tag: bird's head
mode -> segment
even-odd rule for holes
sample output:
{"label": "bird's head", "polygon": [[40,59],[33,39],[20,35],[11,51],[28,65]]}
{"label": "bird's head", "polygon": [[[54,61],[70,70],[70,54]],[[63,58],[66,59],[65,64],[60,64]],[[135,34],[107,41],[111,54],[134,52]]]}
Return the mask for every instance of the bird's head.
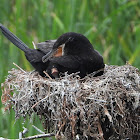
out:
{"label": "bird's head", "polygon": [[93,48],[88,39],[83,35],[78,33],[73,32],[69,32],[67,33],[66,33],[60,36],[54,44],[54,45],[51,51],[42,58],[42,61],[45,62],[51,57],[59,57],[65,55],[69,55],[69,54],[73,55],[79,53],[81,49],[85,50],[87,49],[86,47],[90,46],[90,48]]}

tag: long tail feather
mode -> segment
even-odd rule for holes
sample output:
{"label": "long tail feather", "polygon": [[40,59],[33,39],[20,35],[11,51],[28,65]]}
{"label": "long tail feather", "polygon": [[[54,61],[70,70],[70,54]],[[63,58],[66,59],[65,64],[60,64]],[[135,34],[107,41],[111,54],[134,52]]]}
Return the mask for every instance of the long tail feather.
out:
{"label": "long tail feather", "polygon": [[12,33],[5,27],[1,24],[0,23],[0,28],[4,36],[16,46],[20,49],[24,51],[25,52],[29,49],[27,45],[16,36]]}

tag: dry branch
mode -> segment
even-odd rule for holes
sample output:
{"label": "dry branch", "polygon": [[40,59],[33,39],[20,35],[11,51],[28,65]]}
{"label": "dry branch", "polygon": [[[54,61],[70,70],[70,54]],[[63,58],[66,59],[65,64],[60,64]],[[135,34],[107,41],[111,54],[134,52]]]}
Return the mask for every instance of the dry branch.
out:
{"label": "dry branch", "polygon": [[[22,138],[22,140],[30,140],[34,139],[45,138],[55,136],[55,134],[51,133],[49,134],[40,134],[32,136],[26,138]],[[1,137],[0,136],[0,140],[14,140],[12,139],[8,139]],[[13,139],[16,140],[20,140],[18,139]]]}

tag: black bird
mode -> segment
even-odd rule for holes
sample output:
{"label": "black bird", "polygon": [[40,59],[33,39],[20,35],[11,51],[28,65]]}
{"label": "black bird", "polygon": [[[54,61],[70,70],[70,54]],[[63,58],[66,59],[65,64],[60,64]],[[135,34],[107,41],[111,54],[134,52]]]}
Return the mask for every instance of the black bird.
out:
{"label": "black bird", "polygon": [[[63,72],[61,73],[68,72],[68,74],[69,74],[77,72],[80,72],[79,75],[82,78],[88,74],[96,71],[100,71],[94,76],[102,75],[105,64],[104,66],[103,58],[99,53],[99,52],[95,50],[90,42],[84,35],[77,33],[72,32],[68,32],[60,36],[54,44],[51,50],[44,56],[43,56],[42,60],[44,63],[48,61],[48,60],[50,61],[50,65],[48,67],[47,71],[50,75],[52,72],[52,68],[49,67],[55,67],[55,71],[57,69],[58,72]],[[57,57],[54,56],[57,54]]]}
{"label": "black bird", "polygon": [[1,24],[0,23],[0,28],[4,36],[9,40],[16,46],[23,51],[24,51],[25,55],[27,59],[30,63],[35,69],[36,70],[38,71],[41,76],[45,76],[44,72],[47,68],[49,63],[49,61],[46,61],[45,64],[42,60],[42,57],[48,53],[52,48],[54,44],[55,40],[49,40],[45,42],[39,43],[37,45],[38,49],[32,49],[28,47],[28,46],[12,33],[5,27]]}
{"label": "black bird", "polygon": [[[47,76],[42,72],[46,70],[49,75],[53,78],[55,78],[59,77],[59,72],[65,73],[63,72],[68,72],[68,74],[74,73],[79,71],[80,72],[79,76],[83,77],[87,74],[101,69],[104,68],[103,58],[102,57],[97,51],[93,49],[93,47],[89,41],[86,37],[80,34],[71,32],[70,33],[66,33],[60,36],[57,40],[49,40],[37,44],[38,49],[31,49],[17,37],[1,24],[0,23],[0,28],[5,37],[9,40],[15,45],[23,51],[25,52],[25,55],[27,59],[35,69],[36,70],[38,71],[41,76]],[[102,71],[95,75],[99,75],[103,74],[103,71]]]}

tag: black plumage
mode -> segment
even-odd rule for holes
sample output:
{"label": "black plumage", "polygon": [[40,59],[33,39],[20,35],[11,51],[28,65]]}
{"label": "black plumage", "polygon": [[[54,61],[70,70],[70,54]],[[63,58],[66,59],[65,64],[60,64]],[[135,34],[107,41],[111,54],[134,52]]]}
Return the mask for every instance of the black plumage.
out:
{"label": "black plumage", "polygon": [[42,57],[49,52],[52,48],[54,44],[55,40],[49,40],[45,42],[39,43],[37,45],[38,49],[32,49],[30,48],[22,41],[12,33],[5,27],[1,24],[0,23],[0,28],[4,36],[9,40],[16,46],[23,51],[24,51],[26,58],[35,69],[36,70],[38,71],[41,76],[45,76],[46,75],[42,72],[45,71],[47,69],[49,62],[50,61],[42,62]]}
{"label": "black plumage", "polygon": [[[77,72],[81,72],[79,74],[81,78],[82,78],[88,74],[99,70],[102,70],[95,75],[95,76],[102,75],[105,64],[104,66],[103,58],[99,53],[99,52],[95,50],[90,42],[84,35],[72,32],[70,32],[62,35],[58,38],[53,47],[44,57],[43,55],[43,62],[47,62],[49,60],[51,63],[51,65],[58,69],[58,72],[63,72],[61,73],[68,72],[68,74],[69,74]],[[58,48],[62,48],[62,53],[60,56],[56,57],[55,56],[56,51],[57,53]],[[49,68],[48,70],[47,68],[48,73],[50,73],[51,68]]]}
{"label": "black plumage", "polygon": [[102,70],[95,75],[95,76],[100,75],[104,74],[103,73],[104,64],[102,56],[94,49],[92,45],[86,37],[81,34],[76,33],[72,32],[66,33],[62,35],[56,40],[49,40],[37,44],[37,49],[31,49],[17,37],[1,24],[0,23],[0,28],[5,37],[9,40],[16,46],[24,52],[27,59],[34,68],[38,71],[41,76],[46,76],[43,71],[47,71],[48,74],[53,78],[58,78],[60,73],[68,72],[68,74],[79,72],[80,77],[82,78],[88,74],[93,72],[95,71]]}

